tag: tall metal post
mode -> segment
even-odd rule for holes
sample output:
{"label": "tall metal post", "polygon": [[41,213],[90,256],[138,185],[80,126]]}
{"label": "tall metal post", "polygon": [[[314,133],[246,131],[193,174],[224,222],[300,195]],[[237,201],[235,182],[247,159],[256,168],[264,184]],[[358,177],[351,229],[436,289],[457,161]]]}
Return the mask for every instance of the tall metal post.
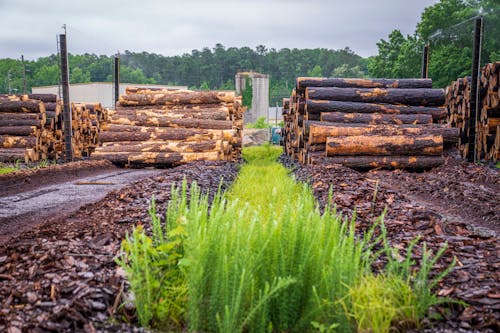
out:
{"label": "tall metal post", "polygon": [[429,51],[429,45],[428,43],[424,46],[422,56],[422,61],[421,78],[426,79],[424,78],[428,78],[428,69]]}
{"label": "tall metal post", "polygon": [[468,146],[467,159],[469,162],[473,162],[477,161],[476,146],[477,141],[476,134],[476,127],[478,115],[479,97],[478,84],[480,68],[481,49],[482,37],[483,17],[479,16],[475,21],[473,48],[473,54],[471,74],[470,107],[470,115],[468,123]]}
{"label": "tall metal post", "polygon": [[60,44],[61,66],[61,78],[63,101],[63,123],[64,129],[65,151],[65,158],[66,162],[70,162],[73,158],[72,141],[73,134],[72,133],[72,116],[70,107],[69,94],[69,79],[68,58],[66,36],[66,34],[60,34],[59,37]]}
{"label": "tall metal post", "polygon": [[115,108],[119,98],[119,93],[120,73],[120,63],[119,54],[116,54],[114,58],[114,102]]}

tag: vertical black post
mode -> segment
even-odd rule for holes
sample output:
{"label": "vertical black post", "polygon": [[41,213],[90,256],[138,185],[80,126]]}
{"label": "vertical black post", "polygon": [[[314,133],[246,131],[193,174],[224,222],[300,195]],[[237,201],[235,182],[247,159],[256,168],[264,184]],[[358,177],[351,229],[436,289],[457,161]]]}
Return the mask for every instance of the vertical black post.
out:
{"label": "vertical black post", "polygon": [[119,98],[119,90],[120,74],[119,76],[120,68],[120,63],[119,54],[116,54],[114,60],[114,104],[116,108],[116,103],[118,102]]}
{"label": "vertical black post", "polygon": [[59,34],[60,44],[61,70],[62,96],[63,94],[63,122],[64,128],[65,150],[65,158],[66,162],[70,162],[73,158],[72,143],[72,116],[70,107],[69,94],[69,79],[68,58],[66,38],[66,34]]}
{"label": "vertical black post", "polygon": [[421,78],[426,79],[424,78],[428,78],[428,69],[429,51],[429,45],[428,43],[424,46],[422,56],[422,61]]}
{"label": "vertical black post", "polygon": [[468,122],[468,146],[467,158],[469,162],[475,162],[477,158],[476,153],[476,127],[478,115],[478,85],[480,66],[482,36],[483,17],[480,16],[475,21],[473,48],[473,54],[471,75],[470,108],[470,114]]}
{"label": "vertical black post", "polygon": [[24,60],[24,56],[22,55],[21,54],[21,58],[23,69],[23,94],[26,94],[27,90],[26,72],[26,68]]}

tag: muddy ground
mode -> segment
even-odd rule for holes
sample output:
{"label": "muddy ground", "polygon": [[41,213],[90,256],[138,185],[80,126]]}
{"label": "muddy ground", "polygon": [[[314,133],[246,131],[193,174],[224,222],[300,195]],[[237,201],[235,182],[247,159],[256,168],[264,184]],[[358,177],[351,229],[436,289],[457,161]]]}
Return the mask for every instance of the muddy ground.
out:
{"label": "muddy ground", "polygon": [[[21,332],[79,331],[88,332],[141,331],[126,321],[133,320],[130,309],[119,306],[128,292],[122,270],[113,262],[125,233],[138,223],[149,224],[147,211],[151,196],[155,195],[160,213],[164,211],[172,184],[181,182],[184,176],[189,182],[197,181],[205,191],[216,192],[220,177],[224,175],[224,189],[234,180],[238,169],[237,164],[221,162],[198,162],[166,170],[157,175],[113,191],[96,203],[87,205],[65,217],[61,216],[48,219],[42,224],[11,239],[0,248],[0,330],[14,333]],[[500,308],[500,247],[497,236],[500,222],[500,182],[498,170],[462,162],[449,155],[445,165],[429,172],[419,173],[380,170],[362,173],[340,166],[303,166],[294,164],[284,157],[281,161],[292,169],[297,178],[310,183],[319,202],[323,204],[327,203],[329,187],[333,186],[333,202],[339,211],[351,217],[356,206],[360,233],[370,227],[375,219],[386,209],[385,223],[391,244],[402,251],[413,238],[420,235],[434,250],[447,242],[449,248],[436,271],[442,269],[456,257],[457,265],[435,291],[442,295],[466,301],[470,305],[436,308],[445,318],[426,331],[439,332],[499,332]]]}

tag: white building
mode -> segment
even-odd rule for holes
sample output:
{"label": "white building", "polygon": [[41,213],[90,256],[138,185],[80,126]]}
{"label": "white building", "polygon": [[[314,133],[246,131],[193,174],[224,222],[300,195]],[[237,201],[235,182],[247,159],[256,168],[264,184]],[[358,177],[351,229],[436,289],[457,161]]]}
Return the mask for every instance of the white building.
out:
{"label": "white building", "polygon": [[[114,108],[114,84],[111,82],[98,82],[96,83],[86,83],[70,84],[69,93],[70,102],[93,103],[98,102],[107,108]],[[162,85],[144,84],[120,83],[119,90],[120,90],[119,95],[125,94],[125,90],[127,86],[138,87],[160,88],[181,89],[188,89],[188,86],[170,86]],[[60,87],[58,86],[41,86],[41,87],[32,87],[32,93],[47,93],[59,95]]]}
{"label": "white building", "polygon": [[244,115],[244,123],[253,123],[260,117],[265,117],[269,119],[268,112],[269,114],[269,75],[252,72],[238,72],[235,77],[235,83],[236,93],[240,96],[246,85],[246,78],[250,78],[249,82],[252,87],[252,104],[251,109],[247,110]]}

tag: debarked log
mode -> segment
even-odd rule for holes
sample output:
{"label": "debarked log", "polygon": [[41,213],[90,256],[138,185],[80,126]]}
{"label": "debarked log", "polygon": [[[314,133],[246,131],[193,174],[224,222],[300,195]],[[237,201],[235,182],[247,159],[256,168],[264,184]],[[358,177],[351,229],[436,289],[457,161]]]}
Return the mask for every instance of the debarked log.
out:
{"label": "debarked log", "polygon": [[124,106],[159,105],[182,104],[213,104],[223,102],[234,102],[235,98],[235,92],[205,91],[173,91],[168,93],[138,94],[121,95],[119,99],[120,105]]}
{"label": "debarked log", "polygon": [[346,156],[328,157],[318,154],[310,154],[309,161],[310,164],[321,164],[325,165],[340,164],[350,168],[363,170],[376,168],[391,169],[430,169],[438,166],[444,163],[443,157],[439,156]]}
{"label": "debarked log", "polygon": [[326,113],[321,113],[321,121],[344,123],[352,123],[375,124],[431,124],[433,120],[432,115],[422,114],[379,114],[377,113],[373,114],[357,113],[335,112],[328,112]]}
{"label": "debarked log", "polygon": [[425,134],[438,135],[442,135],[444,143],[454,143],[458,142],[459,132],[458,128],[438,124],[426,125],[386,125],[348,124],[313,121],[305,121],[304,124],[305,133],[309,144],[321,144],[326,143],[326,138],[332,136],[349,136],[372,135],[382,135],[386,136],[397,135],[421,135]]}
{"label": "debarked log", "polygon": [[0,148],[19,148],[34,147],[36,144],[36,138],[33,136],[15,136],[1,135],[0,138]]}
{"label": "debarked log", "polygon": [[434,135],[405,135],[385,136],[375,135],[367,136],[363,135],[361,136],[328,137],[326,143],[326,152],[327,156],[351,156],[374,155],[404,155],[441,155],[443,151],[443,140],[442,136]]}
{"label": "debarked log", "polygon": [[[178,118],[160,115],[153,116],[138,113],[130,115],[111,115],[109,122],[112,124],[141,126],[175,127],[208,129],[231,129],[233,125],[231,121],[223,120],[198,119],[196,118]],[[103,129],[107,128],[103,124]]]}
{"label": "debarked log", "polygon": [[296,86],[297,92],[301,93],[308,87],[327,87],[350,88],[432,88],[432,79],[371,79],[349,78],[325,78],[303,77],[298,77],[296,81]]}
{"label": "debarked log", "polygon": [[378,103],[401,104],[417,106],[442,106],[445,102],[445,94],[443,89],[386,89],[376,88],[372,89],[360,88],[324,88],[308,87],[306,90],[306,99],[328,100],[347,101],[357,102]]}
{"label": "debarked log", "polygon": [[186,153],[173,153],[151,152],[144,152],[140,153],[132,152],[104,152],[102,153],[97,150],[90,156],[94,159],[105,159],[117,164],[128,164],[132,166],[152,165],[165,166],[173,166],[194,161],[203,160],[219,160],[223,158],[223,155],[219,152]]}
{"label": "debarked log", "polygon": [[224,146],[222,140],[209,140],[198,142],[174,141],[151,141],[135,142],[131,141],[121,142],[108,142],[103,144],[102,147],[97,148],[100,153],[109,152],[197,152],[220,151],[222,150]]}
{"label": "debarked log", "polygon": [[306,112],[316,114],[327,112],[365,113],[399,114],[428,114],[432,115],[434,123],[440,120],[446,119],[447,115],[446,107],[432,107],[412,106],[388,104],[381,104],[357,102],[341,101],[315,100],[306,100]]}

